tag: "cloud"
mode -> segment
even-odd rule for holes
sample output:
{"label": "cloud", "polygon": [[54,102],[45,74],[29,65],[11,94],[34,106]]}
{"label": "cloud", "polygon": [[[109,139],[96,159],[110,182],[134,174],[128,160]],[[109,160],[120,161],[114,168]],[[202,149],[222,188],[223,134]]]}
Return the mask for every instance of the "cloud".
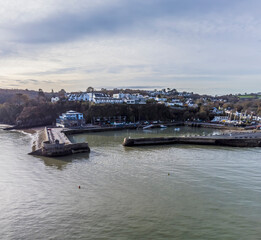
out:
{"label": "cloud", "polygon": [[88,85],[106,87],[132,86],[147,87],[200,88],[222,89],[226,91],[239,83],[242,89],[251,88],[250,81],[253,87],[260,80],[261,40],[261,19],[259,13],[261,2],[256,0],[220,0],[216,1],[206,0],[112,0],[108,1],[98,0],[36,0],[23,1],[9,0],[2,4],[0,11],[0,56],[1,74],[8,77],[6,81],[0,78],[1,86],[12,86],[16,84],[28,88],[38,88],[40,84],[50,88],[59,89],[63,87],[71,90],[85,89]]}
{"label": "cloud", "polygon": [[224,4],[228,7],[239,3],[241,0],[232,0],[228,1],[222,0],[217,1],[201,0],[194,1],[188,0],[134,0],[130,1],[126,0],[117,1],[110,5],[106,4],[100,6],[89,11],[86,7],[89,1],[85,3],[81,0],[83,11],[72,12],[68,9],[61,12],[57,11],[38,19],[28,20],[19,24],[12,25],[7,29],[15,41],[28,44],[57,43],[72,41],[87,36],[97,36],[106,34],[113,35],[121,33],[128,33],[135,30],[144,31],[150,31],[155,28],[154,21],[157,19],[171,17],[171,23],[180,18],[188,18],[201,17],[213,11],[217,11],[222,9]]}
{"label": "cloud", "polygon": [[64,68],[54,69],[46,71],[30,72],[26,72],[21,75],[29,75],[40,76],[57,75],[71,73],[76,72],[81,70],[81,68],[79,67],[67,67],[69,68]]}
{"label": "cloud", "polygon": [[128,86],[120,86],[117,88],[122,89],[120,88],[134,89],[154,89],[161,88],[165,88],[165,86],[159,85],[149,85],[151,86],[147,85],[143,86],[144,85],[132,85]]}

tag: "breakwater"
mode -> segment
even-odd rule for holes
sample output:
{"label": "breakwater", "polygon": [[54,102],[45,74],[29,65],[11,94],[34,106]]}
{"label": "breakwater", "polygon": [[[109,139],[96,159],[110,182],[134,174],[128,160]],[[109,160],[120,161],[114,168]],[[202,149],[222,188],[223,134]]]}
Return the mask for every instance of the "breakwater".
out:
{"label": "breakwater", "polygon": [[200,122],[184,122],[184,126],[192,127],[205,128],[219,129],[226,130],[232,130],[236,129],[239,130],[243,130],[244,128],[237,127],[233,126],[227,126],[223,124],[214,123]]}
{"label": "breakwater", "polygon": [[181,137],[167,137],[145,138],[125,138],[123,142],[123,146],[129,147],[149,145],[155,145],[178,144],[185,144],[208,145],[228,146],[239,147],[261,147],[261,132],[251,133],[237,133],[220,135],[210,136],[203,136]]}
{"label": "breakwater", "polygon": [[[136,129],[140,126],[130,125],[132,126],[114,127],[99,127],[77,128],[72,129],[45,127],[42,131],[38,131],[38,135],[36,140],[33,145],[32,150],[33,151],[28,154],[32,155],[53,157],[60,156],[68,155],[81,152],[91,152],[87,142],[79,143],[73,143],[68,139],[67,135],[87,133],[96,132],[119,131],[129,129]],[[169,126],[179,126],[184,124],[179,122],[177,123],[172,123],[166,124]]]}
{"label": "breakwater", "polygon": [[67,138],[66,133],[63,132],[63,129],[59,128],[49,128],[45,127],[42,131],[38,133],[38,138],[34,148],[30,155],[45,156],[51,157],[62,156],[68,155],[81,152],[90,152],[90,147],[89,149],[88,143],[84,142],[85,143],[73,143]]}

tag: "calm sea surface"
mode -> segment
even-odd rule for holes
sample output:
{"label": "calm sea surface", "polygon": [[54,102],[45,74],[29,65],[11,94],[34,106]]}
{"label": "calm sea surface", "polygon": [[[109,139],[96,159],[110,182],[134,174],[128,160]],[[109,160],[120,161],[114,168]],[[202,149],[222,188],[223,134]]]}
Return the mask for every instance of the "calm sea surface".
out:
{"label": "calm sea surface", "polygon": [[26,240],[45,239],[196,239],[207,239],[252,240],[261,239],[261,148],[240,148],[178,145],[131,148],[124,148],[121,144],[125,136],[162,136],[211,133],[212,130],[181,128],[180,132],[175,132],[173,128],[163,130],[106,132],[72,136],[71,140],[77,142],[88,141],[91,148],[91,154],[80,154],[68,157],[55,159],[39,158],[27,155],[31,148],[32,137],[18,132],[7,132],[0,129],[0,239],[22,239]]}

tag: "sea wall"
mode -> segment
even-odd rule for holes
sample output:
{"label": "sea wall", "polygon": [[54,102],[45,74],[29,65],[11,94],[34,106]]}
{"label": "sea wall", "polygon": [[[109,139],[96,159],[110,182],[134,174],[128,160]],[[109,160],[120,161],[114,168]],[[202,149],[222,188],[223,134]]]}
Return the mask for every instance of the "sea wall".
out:
{"label": "sea wall", "polygon": [[200,137],[169,137],[147,138],[125,138],[123,142],[123,146],[130,147],[149,145],[155,145],[178,144],[185,144],[208,145],[226,146],[239,147],[261,147],[261,138],[260,134],[256,134],[250,133],[252,134],[246,134],[238,136],[233,136],[229,135],[225,136]]}

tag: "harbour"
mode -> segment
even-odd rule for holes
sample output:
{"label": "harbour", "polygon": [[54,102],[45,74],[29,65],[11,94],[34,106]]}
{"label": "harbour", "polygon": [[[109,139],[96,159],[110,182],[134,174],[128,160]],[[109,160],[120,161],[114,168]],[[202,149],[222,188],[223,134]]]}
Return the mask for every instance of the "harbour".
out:
{"label": "harbour", "polygon": [[253,1],[161,0],[55,1],[12,0],[1,2],[1,23],[0,125],[0,240],[180,240],[261,240],[261,99],[259,63],[261,59],[259,52],[261,19],[260,14],[261,1]]}
{"label": "harbour", "polygon": [[261,186],[259,179],[261,148],[240,148],[206,145],[159,145],[130,148],[122,147],[122,139],[128,135],[132,138],[166,136],[164,137],[177,136],[220,134],[220,130],[198,128],[180,127],[180,132],[174,131],[174,126],[166,129],[136,130],[127,129],[122,131],[90,132],[86,134],[67,135],[72,143],[88,142],[91,152],[58,157],[32,156],[27,154],[31,148],[32,140],[30,135],[20,132],[0,130],[0,150],[4,158],[0,158],[0,193],[1,207],[0,232],[3,239],[36,239],[146,239],[233,239],[258,239],[260,235],[261,214],[260,210]]}
{"label": "harbour", "polygon": [[[74,154],[84,152],[91,152],[88,143],[89,142],[73,143],[69,140],[68,136],[76,134],[86,134],[96,132],[102,132],[119,131],[141,129],[145,131],[156,128],[163,129],[170,127],[174,127],[174,131],[179,131],[180,128],[175,128],[184,125],[190,128],[196,127],[196,128],[200,127],[204,128],[206,124],[199,125],[183,123],[169,123],[167,124],[157,124],[145,125],[145,127],[135,126],[111,127],[103,127],[91,126],[84,128],[72,128],[50,127],[46,127],[38,133],[36,144],[32,147],[33,151],[29,153],[30,155],[54,157]],[[235,131],[231,133],[207,136],[187,136],[177,137],[173,136],[165,137],[158,136],[153,138],[134,138],[124,137],[123,146],[128,147],[151,145],[182,144],[214,145],[221,146],[244,147],[261,147],[261,132],[256,130],[254,131],[245,131],[242,129],[231,127],[227,128],[223,126],[221,127],[208,123],[206,129],[235,130]]]}

